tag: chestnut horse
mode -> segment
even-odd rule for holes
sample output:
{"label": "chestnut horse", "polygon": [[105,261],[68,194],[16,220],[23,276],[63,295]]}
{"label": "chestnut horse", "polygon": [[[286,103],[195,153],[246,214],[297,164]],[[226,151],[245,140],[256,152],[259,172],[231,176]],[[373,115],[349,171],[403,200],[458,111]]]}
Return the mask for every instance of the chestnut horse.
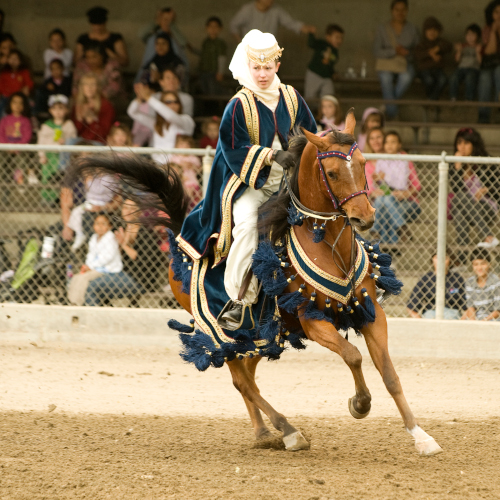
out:
{"label": "chestnut horse", "polygon": [[[325,222],[325,244],[318,244],[313,242],[309,225],[295,226],[295,233],[304,251],[323,270],[336,277],[345,278],[342,269],[349,269],[352,261],[353,227],[359,230],[367,230],[374,224],[375,210],[370,204],[364,191],[366,181],[364,169],[365,159],[357,148],[347,160],[324,154],[321,161],[325,176],[321,174],[318,164],[318,154],[337,151],[349,154],[354,141],[355,119],[351,109],[346,118],[346,126],[344,132],[330,132],[323,137],[304,131],[303,145],[297,174],[298,188],[297,196],[303,206],[314,212],[332,213],[332,199],[344,200],[340,209],[344,216]],[[401,384],[388,352],[387,323],[385,313],[376,300],[375,281],[368,276],[372,273],[371,263],[368,273],[356,289],[355,294],[359,301],[363,302],[361,290],[365,287],[375,306],[375,321],[362,328],[361,332],[365,339],[370,355],[401,415],[407,430],[415,440],[415,445],[420,455],[433,455],[443,451],[436,441],[419,427],[404,395]],[[255,381],[256,369],[261,356],[225,361],[232,375],[234,385],[241,394],[247,407],[256,437],[260,440],[274,437],[264,422],[261,411],[267,416],[275,428],[283,433],[283,439],[286,449],[294,451],[309,448],[309,444],[298,429],[294,427],[262,397]],[[348,408],[354,418],[363,419],[370,413],[371,397],[362,372],[362,357],[358,349],[342,336],[331,322],[306,319],[303,315],[296,318],[282,311],[282,316],[287,323],[300,321],[300,326],[308,339],[314,341],[340,355],[351,371],[354,379],[355,395],[348,401]],[[143,160],[135,159],[136,167],[127,167],[127,160],[120,159],[115,161],[100,159],[83,160],[79,170],[98,170],[119,173],[126,179],[135,181],[135,185],[158,194],[170,219],[165,224],[178,230],[180,225],[171,206],[175,204],[167,195],[180,187],[180,181],[171,170],[146,163],[137,169],[137,164]],[[172,290],[177,300],[186,311],[190,312],[190,296],[182,292],[182,284],[174,279],[172,267],[169,268],[169,279]],[[319,310],[325,306],[326,297],[318,292],[316,300]],[[271,212],[276,220],[276,212],[281,210],[286,224],[286,207],[275,206]],[[285,291],[294,293],[300,285],[292,280]],[[160,182],[156,182],[162,174],[165,180],[163,192],[159,188]],[[275,219],[273,237],[281,231]],[[293,267],[287,268],[287,276],[293,275]],[[306,284],[308,296],[315,291]],[[344,217],[348,217],[349,225],[345,225]],[[337,254],[332,253],[332,245],[336,248]],[[151,176],[156,178],[154,182],[149,181]]]}

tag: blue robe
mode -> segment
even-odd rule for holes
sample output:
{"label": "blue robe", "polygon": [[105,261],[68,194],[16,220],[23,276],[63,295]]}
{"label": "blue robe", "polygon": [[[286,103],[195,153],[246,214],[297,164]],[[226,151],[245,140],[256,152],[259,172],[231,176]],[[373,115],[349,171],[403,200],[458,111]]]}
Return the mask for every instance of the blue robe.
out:
{"label": "blue robe", "polygon": [[305,101],[293,87],[281,85],[279,102],[274,113],[265,105],[256,99],[249,90],[243,89],[226,106],[221,122],[218,142],[205,198],[193,210],[185,220],[178,239],[179,247],[195,261],[207,256],[214,255],[214,267],[226,260],[232,240],[231,233],[233,224],[232,213],[232,205],[248,188],[261,189],[267,181],[271,168],[266,163],[276,132],[285,151],[288,147],[288,136],[293,126],[300,126],[315,134],[317,130],[315,121]]}

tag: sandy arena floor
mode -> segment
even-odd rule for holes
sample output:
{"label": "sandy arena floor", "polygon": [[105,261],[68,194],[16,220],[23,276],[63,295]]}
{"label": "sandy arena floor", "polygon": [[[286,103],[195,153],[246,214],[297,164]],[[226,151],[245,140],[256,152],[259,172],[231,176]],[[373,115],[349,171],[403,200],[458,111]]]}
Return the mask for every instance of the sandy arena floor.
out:
{"label": "sandy arena floor", "polygon": [[233,387],[226,368],[201,373],[182,363],[175,350],[74,344],[0,343],[0,499],[261,499],[383,499],[500,498],[500,362],[474,360],[394,359],[408,400],[423,427],[443,446],[444,454],[430,458],[419,458],[395,408],[370,360],[364,362],[365,376],[373,397],[372,412],[366,420],[356,422],[348,413],[347,400],[354,392],[351,374],[340,358],[326,351],[287,353],[280,362],[261,362],[258,383],[264,396],[311,440],[311,450],[294,453],[284,451],[278,446],[256,449],[243,401]]}

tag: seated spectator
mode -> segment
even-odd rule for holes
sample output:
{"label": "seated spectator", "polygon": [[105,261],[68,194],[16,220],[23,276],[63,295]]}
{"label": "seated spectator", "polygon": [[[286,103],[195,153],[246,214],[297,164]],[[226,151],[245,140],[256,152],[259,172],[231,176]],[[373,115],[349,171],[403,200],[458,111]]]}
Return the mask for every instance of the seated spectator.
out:
{"label": "seated spectator", "polygon": [[363,113],[361,124],[361,130],[358,135],[357,140],[358,146],[361,151],[364,151],[365,146],[366,142],[366,138],[367,132],[371,129],[376,127],[383,128],[385,123],[384,115],[379,109],[372,107],[368,107]]}
{"label": "seated spectator", "polygon": [[[416,194],[421,188],[416,171],[410,168],[411,162],[400,160],[378,160],[373,178],[378,187],[371,194],[373,205],[377,210],[377,216],[373,229],[379,234],[382,241],[389,244],[397,244],[399,240],[399,233],[402,227],[415,219],[420,213],[419,203]],[[384,153],[389,154],[403,154],[400,136],[397,132],[391,131],[386,134],[384,144]]]}
{"label": "seated spectator", "polygon": [[[435,305],[436,301],[436,290],[437,254],[433,254],[431,261],[434,269],[423,275],[412,290],[407,306],[408,312],[412,318],[417,318],[434,319],[436,315]],[[465,283],[463,278],[459,274],[449,271],[450,263],[450,256],[446,255],[445,267],[446,273],[444,319],[455,320],[460,320],[466,307],[465,298]]]}
{"label": "seated spectator", "polygon": [[129,63],[129,58],[126,46],[123,37],[120,33],[112,33],[107,28],[108,10],[102,7],[94,7],[86,12],[90,26],[89,32],[83,34],[78,37],[75,53],[75,62],[77,63],[84,58],[85,49],[97,43],[102,47],[102,51],[107,55],[109,59],[116,61],[120,67],[126,67]]}
{"label": "seated spectator", "polygon": [[[4,116],[0,121],[0,143],[17,144],[27,144],[31,140],[32,132],[32,128],[30,118],[30,109],[28,100],[25,94],[21,92],[18,92],[13,94],[8,98]],[[11,181],[12,175],[17,184],[23,184],[24,180],[23,170],[26,159],[17,152],[14,151],[2,154],[4,163],[2,168],[1,179],[5,181]]]}
{"label": "seated spectator", "polygon": [[227,66],[227,48],[226,43],[220,36],[223,27],[222,22],[219,17],[213,16],[206,21],[205,27],[207,36],[203,42],[200,54],[199,74],[202,93],[206,95],[218,95],[223,93],[224,89],[221,84],[224,78],[224,74]]}
{"label": "seated spectator", "polygon": [[447,77],[444,71],[446,61],[446,57],[452,50],[452,46],[450,42],[442,38],[443,26],[435,17],[428,17],[423,24],[423,36],[421,41],[415,48],[415,61],[418,75],[424,84],[426,95],[430,100],[438,100],[447,82]]}
{"label": "seated spectator", "polygon": [[100,213],[95,216],[93,227],[94,232],[90,239],[88,251],[85,263],[80,269],[80,273],[74,276],[71,280],[68,291],[68,298],[71,303],[79,306],[83,305],[89,283],[105,274],[111,274],[120,273],[123,268],[119,246],[112,230],[112,225],[108,215],[103,213]]}
{"label": "seated spectator", "polygon": [[[483,44],[483,54],[478,85],[478,101],[498,101],[500,94],[500,0],[492,0],[485,9],[486,24],[483,30],[482,40]],[[478,123],[489,123],[491,115],[491,107],[479,108]]]}
{"label": "seated spectator", "polygon": [[12,50],[16,49],[16,41],[12,34],[7,32],[0,33],[0,70],[7,64],[9,56]]}
{"label": "seated spectator", "polygon": [[345,127],[343,111],[337,98],[332,95],[325,95],[321,97],[320,103],[320,107],[317,120],[318,130],[341,130]]}
{"label": "seated spectator", "polygon": [[30,93],[34,86],[29,69],[28,69],[23,56],[17,49],[13,49],[8,56],[7,63],[0,72],[0,94],[3,99],[5,99],[16,93],[22,92],[25,96],[29,97]]}
{"label": "seated spectator", "polygon": [[102,96],[100,90],[97,78],[92,74],[83,75],[80,80],[73,110],[73,120],[77,129],[79,137],[88,140],[103,143],[108,135],[112,124],[115,119],[115,112],[113,107],[109,101]]}
{"label": "seated spectator", "polygon": [[343,42],[344,35],[344,31],[338,24],[331,24],[327,26],[325,39],[317,39],[313,33],[309,33],[308,38],[308,47],[314,50],[314,52],[305,75],[305,90],[304,97],[307,99],[317,98],[326,95],[332,95],[334,92],[333,78],[335,73],[335,66],[339,58],[339,50]]}
{"label": "seated spectator", "polygon": [[132,136],[130,128],[126,125],[119,122],[115,122],[111,128],[107,140],[107,144],[112,147],[128,147],[132,146]]}
{"label": "seated spectator", "polygon": [[[60,94],[50,96],[48,103],[48,107],[51,118],[41,125],[38,135],[38,144],[53,145],[59,144],[63,145],[71,139],[76,138],[77,134],[76,128],[73,122],[67,118],[69,112],[68,99],[65,95]],[[39,151],[39,159],[41,166],[41,180],[42,186],[56,182],[59,173],[65,169],[65,165],[60,165],[60,154],[55,152],[50,152]],[[58,192],[54,189],[48,188],[41,191],[42,200],[50,204],[54,202],[58,199]]]}
{"label": "seated spectator", "polygon": [[49,63],[50,72],[50,76],[44,80],[41,86],[37,89],[36,93],[35,114],[46,113],[48,110],[47,104],[51,95],[63,95],[69,98],[71,95],[71,78],[64,75],[64,67],[63,62],[59,59],[54,59]]}
{"label": "seated spectator", "polygon": [[[470,233],[471,225],[475,224],[475,231],[482,245],[489,247],[497,246],[500,241],[490,232],[498,210],[498,203],[494,196],[500,191],[500,180],[492,166],[484,165],[465,164],[457,162],[449,169],[449,199],[451,203],[450,217],[453,221],[457,235],[456,244],[465,248],[470,242]],[[454,146],[455,156],[489,156],[485,148],[482,137],[475,129],[463,128],[458,131],[455,138]],[[460,260],[464,261],[464,254],[459,255]]]}
{"label": "seated spectator", "polygon": [[471,259],[474,276],[467,279],[465,288],[466,292],[467,309],[461,319],[468,320],[498,321],[500,317],[500,280],[498,276],[490,271],[490,256],[488,250],[477,248],[472,252]]}
{"label": "seated spectator", "polygon": [[102,95],[116,107],[115,101],[121,97],[124,97],[124,92],[122,86],[122,79],[118,63],[115,59],[111,59],[107,57],[106,53],[99,44],[92,43],[87,45],[84,51],[84,58],[77,63],[73,77],[73,95],[77,94],[80,80],[85,75],[93,74],[96,78]]}
{"label": "seated spectator", "polygon": [[[419,41],[418,29],[407,21],[408,11],[408,0],[391,0],[391,21],[379,25],[376,32],[374,44],[374,54],[377,59],[375,68],[378,74],[382,89],[383,98],[389,100],[400,99],[412,83],[415,75],[415,70],[412,64],[412,51]],[[394,119],[399,111],[395,104],[387,104],[385,112],[388,119]]]}
{"label": "seated spectator", "polygon": [[455,101],[458,97],[458,92],[460,84],[465,81],[465,100],[472,101],[476,99],[477,91],[477,85],[482,58],[481,29],[477,24],[471,24],[466,29],[464,42],[456,44],[455,49],[455,60],[458,64],[457,68],[450,79],[450,99]]}
{"label": "seated spectator", "polygon": [[61,61],[63,64],[63,74],[65,77],[69,77],[72,71],[73,59],[73,51],[67,47],[65,34],[60,28],[54,28],[49,35],[49,48],[45,49],[43,56],[45,65],[44,76],[45,79],[49,79],[53,74],[51,66],[52,61],[56,59]]}
{"label": "seated spectator", "polygon": [[85,305],[90,306],[100,306],[105,299],[109,300],[125,298],[134,298],[143,293],[154,290],[158,279],[166,270],[163,264],[162,254],[158,242],[159,238],[154,232],[135,222],[140,216],[137,205],[131,200],[125,200],[122,209],[122,217],[126,224],[125,228],[121,227],[115,232],[115,238],[120,247],[123,265],[123,270],[117,273],[112,273],[103,274],[89,284],[85,298]]}
{"label": "seated spectator", "polygon": [[[183,113],[182,105],[178,94],[171,92],[163,92],[160,99],[154,96],[152,90],[145,85],[140,83],[133,85],[137,98],[131,102],[127,111],[129,116],[133,119],[141,123],[153,132],[152,146],[156,148],[169,149],[174,148],[177,135],[181,134],[190,136],[193,134],[195,126],[194,120],[188,115]],[[150,108],[156,111],[156,117],[154,118],[149,114],[140,111],[141,102],[147,102]],[[154,153],[151,158],[160,163],[166,163],[169,155]]]}
{"label": "seated spectator", "polygon": [[[385,134],[381,126],[369,129],[366,135],[366,144],[364,150],[367,153],[384,154],[384,148]],[[384,194],[385,194],[374,181],[373,176],[376,170],[377,160],[368,160],[365,165],[365,172],[368,188],[368,195],[371,199],[373,192],[375,198]]]}
{"label": "seated spectator", "polygon": [[202,125],[202,132],[203,136],[200,140],[200,148],[205,148],[210,145],[214,149],[216,149],[219,136],[219,131],[221,120],[218,116],[214,116],[209,118],[205,119]]}

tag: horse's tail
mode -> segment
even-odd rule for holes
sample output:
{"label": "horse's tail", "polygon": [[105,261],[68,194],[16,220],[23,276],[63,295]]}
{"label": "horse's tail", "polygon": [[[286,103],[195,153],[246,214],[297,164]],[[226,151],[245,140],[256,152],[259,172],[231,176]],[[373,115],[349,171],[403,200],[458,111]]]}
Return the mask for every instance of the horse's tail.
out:
{"label": "horse's tail", "polygon": [[[70,167],[65,177],[65,185],[73,185],[79,178],[98,177],[106,174],[119,175],[121,180],[127,187],[120,194],[136,202],[144,216],[140,217],[140,222],[151,224],[158,224],[168,227],[176,234],[180,232],[188,204],[181,179],[175,170],[168,165],[159,165],[150,160],[138,155],[124,157],[115,155],[111,156],[98,155],[81,158]],[[167,217],[158,217],[158,211],[166,212]]]}

